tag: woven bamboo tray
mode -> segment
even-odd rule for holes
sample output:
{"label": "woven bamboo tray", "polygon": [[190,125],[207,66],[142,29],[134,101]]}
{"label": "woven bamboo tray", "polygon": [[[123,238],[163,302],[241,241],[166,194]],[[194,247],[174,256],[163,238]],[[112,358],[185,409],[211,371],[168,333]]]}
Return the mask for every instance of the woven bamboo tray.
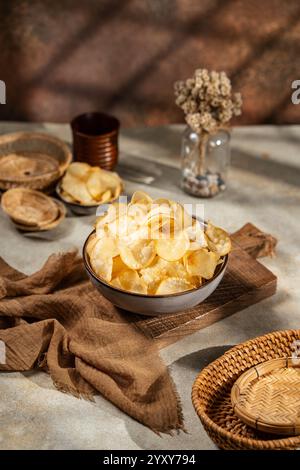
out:
{"label": "woven bamboo tray", "polygon": [[300,434],[300,359],[294,358],[280,358],[267,361],[252,368],[242,374],[234,384],[231,391],[231,401],[235,414],[244,422],[255,429],[272,434],[277,434],[291,436]]}
{"label": "woven bamboo tray", "polygon": [[274,450],[295,449],[300,446],[300,436],[287,437],[266,433],[252,428],[239,419],[233,410],[231,399],[231,388],[240,375],[254,366],[271,359],[291,357],[294,341],[300,340],[300,330],[287,330],[272,333],[253,339],[234,347],[201,371],[192,387],[192,401],[195,409],[207,433],[219,448],[229,450]]}

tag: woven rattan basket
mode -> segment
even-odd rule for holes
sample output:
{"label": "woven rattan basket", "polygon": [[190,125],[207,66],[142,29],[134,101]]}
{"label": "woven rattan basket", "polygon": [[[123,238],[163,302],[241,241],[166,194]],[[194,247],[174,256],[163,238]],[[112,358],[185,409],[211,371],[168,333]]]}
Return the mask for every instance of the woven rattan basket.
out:
{"label": "woven rattan basket", "polygon": [[300,340],[300,330],[287,330],[272,333],[250,340],[231,349],[204,369],[198,376],[193,386],[192,393],[192,400],[196,411],[207,433],[219,448],[229,450],[245,450],[249,449],[260,450],[288,450],[300,448],[300,436],[282,438],[273,434],[267,434],[256,430],[246,425],[234,414],[231,402],[231,389],[234,383],[243,372],[256,365],[271,359],[292,356],[292,345],[295,340]]}
{"label": "woven rattan basket", "polygon": [[[42,133],[32,132],[19,132],[0,136],[0,189],[5,190],[16,187],[25,187],[40,190],[46,190],[56,183],[63,174],[72,160],[72,154],[68,146],[61,140],[51,135]],[[7,168],[9,172],[7,176]],[[4,167],[4,160],[6,166]]]}

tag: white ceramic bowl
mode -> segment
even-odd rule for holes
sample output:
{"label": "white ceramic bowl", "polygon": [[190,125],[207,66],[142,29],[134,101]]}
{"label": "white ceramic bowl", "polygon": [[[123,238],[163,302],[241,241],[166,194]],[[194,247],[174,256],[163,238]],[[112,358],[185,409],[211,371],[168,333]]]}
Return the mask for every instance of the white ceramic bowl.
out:
{"label": "white ceramic bowl", "polygon": [[89,257],[86,251],[86,247],[89,239],[95,232],[94,230],[88,237],[83,247],[83,258],[86,270],[90,279],[100,293],[113,304],[118,307],[138,314],[150,316],[155,316],[167,313],[173,313],[185,310],[194,307],[204,301],[207,297],[213,293],[221,281],[228,265],[228,255],[225,256],[223,264],[218,267],[213,278],[200,287],[186,291],[173,294],[161,295],[148,295],[130,292],[114,287],[96,275],[91,266],[89,261]]}

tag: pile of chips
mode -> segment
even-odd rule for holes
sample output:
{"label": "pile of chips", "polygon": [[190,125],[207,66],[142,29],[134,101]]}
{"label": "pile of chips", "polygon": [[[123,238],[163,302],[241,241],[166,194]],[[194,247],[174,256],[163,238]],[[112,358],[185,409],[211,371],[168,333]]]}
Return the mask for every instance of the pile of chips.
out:
{"label": "pile of chips", "polygon": [[174,201],[166,199],[158,199],[154,200],[147,194],[141,191],[137,191],[133,195],[130,203],[114,203],[109,205],[108,210],[97,219],[95,224],[96,232],[90,237],[86,248],[90,261],[91,266],[96,275],[113,286],[126,291],[149,295],[166,295],[185,291],[199,287],[214,276],[217,266],[223,263],[224,257],[231,249],[231,243],[229,235],[222,229],[214,226],[210,223],[205,226],[186,212],[183,206]]}
{"label": "pile of chips", "polygon": [[105,203],[114,200],[119,197],[122,189],[122,182],[117,173],[104,170],[98,167],[93,167],[85,163],[75,162],[70,164],[61,182],[61,195],[67,202],[76,203],[83,205],[93,205]]}

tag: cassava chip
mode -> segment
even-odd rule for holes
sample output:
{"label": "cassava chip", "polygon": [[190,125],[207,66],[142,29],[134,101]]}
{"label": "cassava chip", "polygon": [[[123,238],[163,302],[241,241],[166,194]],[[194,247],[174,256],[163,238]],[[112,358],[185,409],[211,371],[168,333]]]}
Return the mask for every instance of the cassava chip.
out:
{"label": "cassava chip", "polygon": [[112,238],[108,237],[103,237],[96,242],[91,251],[90,260],[92,267],[95,271],[97,275],[107,281],[110,281],[112,277],[113,262],[113,258],[119,254],[118,246],[116,240]]}
{"label": "cassava chip", "polygon": [[109,171],[101,169],[101,177],[103,184],[104,185],[106,189],[110,189],[112,190],[119,186],[121,184],[121,180],[119,176],[116,172]]}
{"label": "cassava chip", "polygon": [[173,237],[163,238],[156,240],[156,251],[159,256],[164,259],[168,261],[176,261],[182,258],[189,247],[189,240],[185,232],[178,232],[180,233]]}
{"label": "cassava chip", "polygon": [[155,258],[149,266],[140,270],[140,273],[147,284],[153,284],[160,283],[162,279],[164,279],[168,274],[168,269],[170,262],[167,261],[163,259],[158,256],[155,257]]}
{"label": "cassava chip", "polygon": [[155,239],[162,238],[166,238],[166,236],[170,236],[173,234],[174,236],[174,221],[169,215],[163,214],[157,214],[159,215],[152,216],[148,221],[148,225],[150,233],[150,238]]}
{"label": "cassava chip", "polygon": [[152,204],[152,198],[146,193],[142,191],[135,191],[132,196],[131,199],[131,203],[134,204],[138,203],[142,203],[147,205]]}
{"label": "cassava chip", "polygon": [[166,273],[166,266],[167,268],[169,262],[163,259],[156,255],[152,262],[149,266],[140,270],[141,275],[142,275],[147,283],[152,281],[155,280],[160,280],[165,277]]}
{"label": "cassava chip", "polygon": [[75,201],[73,197],[72,197],[67,193],[61,189],[61,194],[63,198],[66,202],[74,203]]}
{"label": "cassava chip", "polygon": [[117,289],[122,289],[122,286],[118,277],[111,279],[110,284],[111,285],[114,287],[119,288]]}
{"label": "cassava chip", "polygon": [[120,217],[127,214],[127,208],[126,204],[120,203],[112,203],[105,212],[96,219],[96,225],[95,223],[96,228],[104,228],[106,224],[107,226],[114,221]]}
{"label": "cassava chip", "polygon": [[101,172],[100,168],[95,168],[90,171],[88,175],[88,178],[86,183],[87,189],[90,193],[91,197],[97,201],[102,199],[102,196],[106,189],[102,182],[101,177],[98,176],[102,173]]}
{"label": "cassava chip", "polygon": [[125,215],[123,215],[118,218],[117,218],[109,224],[108,225],[108,230],[110,234],[114,237],[123,239],[122,238],[135,231],[138,227],[134,219]]}
{"label": "cassava chip", "polygon": [[218,227],[216,227],[210,223],[208,223],[205,233],[207,239],[207,243],[210,250],[217,253],[221,256],[228,254],[231,250],[231,241],[229,236],[226,231]]}
{"label": "cassava chip", "polygon": [[111,199],[112,195],[111,190],[109,189],[105,191],[101,196],[100,202],[103,204],[103,203],[107,202]]}
{"label": "cassava chip", "polygon": [[149,235],[149,230],[148,226],[136,226],[132,225],[132,226],[126,235],[122,237],[122,242],[123,242],[127,245],[131,245],[136,242],[140,240],[150,240],[151,238]]}
{"label": "cassava chip", "polygon": [[201,249],[193,252],[187,257],[186,264],[186,268],[188,273],[192,276],[199,276],[204,278],[208,280],[212,278],[215,272],[215,270],[219,260],[219,256],[217,253],[211,252],[205,249]]}
{"label": "cassava chip", "polygon": [[148,212],[147,205],[142,203],[131,204],[131,202],[128,206],[128,216],[129,216],[135,219],[138,224],[144,224],[147,219],[147,214]]}
{"label": "cassava chip", "polygon": [[155,245],[154,241],[150,240],[141,240],[137,242],[128,246],[121,241],[119,245],[120,255],[123,262],[131,269],[136,270],[147,267],[153,260],[155,256]]}
{"label": "cassava chip", "polygon": [[184,207],[177,203],[173,202],[172,207],[172,215],[174,218],[176,226],[178,230],[185,230],[192,225],[195,221],[192,216],[188,214],[184,208]]}
{"label": "cassava chip", "polygon": [[117,256],[113,258],[113,264],[112,273],[112,277],[114,278],[120,275],[121,272],[125,270],[128,270],[128,266],[123,262],[120,256]]}
{"label": "cassava chip", "polygon": [[115,189],[113,192],[112,200],[113,199],[118,199],[120,195],[123,188],[123,186],[121,182]]}
{"label": "cassava chip", "polygon": [[166,198],[156,198],[158,199],[154,199],[153,202],[154,205],[161,206],[165,205],[166,206],[171,207],[173,203],[174,202]]}
{"label": "cassava chip", "polygon": [[75,177],[71,173],[66,173],[62,181],[61,185],[63,190],[77,202],[81,203],[85,205],[93,205],[94,201],[87,189],[85,182]]}
{"label": "cassava chip", "polygon": [[98,240],[96,233],[89,238],[86,248],[87,253],[90,258],[91,256],[91,254],[94,247]]}
{"label": "cassava chip", "polygon": [[92,251],[92,256],[103,257],[101,258],[111,257],[113,258],[119,254],[118,244],[116,240],[116,239],[113,238],[108,236],[104,236],[106,237],[101,238],[94,247]]}
{"label": "cassava chip", "polygon": [[190,276],[189,278],[189,282],[195,286],[196,288],[197,286],[197,288],[201,286],[203,281],[202,280],[201,276]]}
{"label": "cassava chip", "polygon": [[194,288],[194,285],[193,285],[189,282],[183,279],[177,278],[167,278],[160,283],[156,291],[156,295],[163,295],[172,294],[189,290]]}
{"label": "cassava chip", "polygon": [[161,214],[162,215],[166,215],[170,217],[171,217],[172,210],[169,206],[165,205],[163,205],[153,204],[149,212],[148,213],[148,217],[149,221],[152,217],[155,217]]}
{"label": "cassava chip", "polygon": [[67,170],[67,173],[78,179],[86,179],[88,176],[89,172],[91,168],[87,163],[79,162],[74,162],[70,164]]}
{"label": "cassava chip", "polygon": [[91,265],[96,274],[101,278],[108,282],[111,280],[112,276],[113,259],[108,257],[107,258],[91,257]]}
{"label": "cassava chip", "polygon": [[127,291],[144,294],[148,293],[147,292],[147,286],[143,279],[141,279],[137,272],[133,270],[128,270],[121,272],[121,274],[117,278],[120,284],[121,288]]}
{"label": "cassava chip", "polygon": [[201,248],[206,247],[207,245],[207,240],[206,240],[203,227],[197,219],[194,219],[191,225],[185,229],[187,234],[190,241],[190,246],[194,247],[189,249],[196,249],[195,247]]}

